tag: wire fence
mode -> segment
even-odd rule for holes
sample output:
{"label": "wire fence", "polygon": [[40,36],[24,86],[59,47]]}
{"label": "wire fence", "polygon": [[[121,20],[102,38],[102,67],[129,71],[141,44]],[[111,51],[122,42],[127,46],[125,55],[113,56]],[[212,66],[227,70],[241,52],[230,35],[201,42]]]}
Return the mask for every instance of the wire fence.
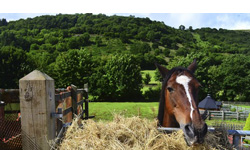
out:
{"label": "wire fence", "polygon": [[18,113],[13,113],[9,114],[5,114],[3,118],[0,119],[0,149],[7,150],[21,150],[22,148],[21,131],[21,121],[18,115]]}

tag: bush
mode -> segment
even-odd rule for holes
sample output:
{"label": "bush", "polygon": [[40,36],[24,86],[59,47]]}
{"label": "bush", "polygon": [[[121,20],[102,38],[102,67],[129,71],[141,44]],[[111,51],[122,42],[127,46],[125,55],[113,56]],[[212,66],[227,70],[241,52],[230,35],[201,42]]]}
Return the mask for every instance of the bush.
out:
{"label": "bush", "polygon": [[146,101],[159,101],[160,98],[161,86],[157,86],[157,88],[152,89],[154,88],[149,88],[149,90],[144,92],[143,96]]}
{"label": "bush", "polygon": [[236,108],[231,108],[232,113],[233,112],[236,112]]}
{"label": "bush", "polygon": [[141,69],[138,63],[133,55],[125,54],[127,55],[118,55],[112,56],[102,68],[95,73],[92,74],[91,79],[92,80],[91,85],[92,88],[95,92],[92,93],[93,95],[98,96],[98,100],[101,101],[132,101],[141,98],[141,91],[140,91],[142,84]]}

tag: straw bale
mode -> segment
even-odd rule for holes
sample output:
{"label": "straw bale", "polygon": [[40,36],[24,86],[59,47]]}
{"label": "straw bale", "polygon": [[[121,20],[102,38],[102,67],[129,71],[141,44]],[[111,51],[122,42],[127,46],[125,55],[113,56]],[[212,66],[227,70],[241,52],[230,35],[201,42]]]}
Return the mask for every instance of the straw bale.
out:
{"label": "straw bale", "polygon": [[134,117],[126,118],[120,115],[115,115],[113,122],[101,122],[103,121],[96,122],[92,120],[88,120],[80,121],[77,119],[73,121],[71,126],[68,128],[66,133],[62,142],[57,149],[64,150],[80,149],[85,150],[178,150],[195,149],[199,150],[212,149],[223,149],[223,147],[217,143],[220,138],[210,133],[207,134],[205,142],[202,144],[189,147],[186,143],[184,139],[183,133],[180,129],[180,131],[169,134],[162,133],[157,130],[157,122],[155,119],[154,121],[140,118],[141,117]]}

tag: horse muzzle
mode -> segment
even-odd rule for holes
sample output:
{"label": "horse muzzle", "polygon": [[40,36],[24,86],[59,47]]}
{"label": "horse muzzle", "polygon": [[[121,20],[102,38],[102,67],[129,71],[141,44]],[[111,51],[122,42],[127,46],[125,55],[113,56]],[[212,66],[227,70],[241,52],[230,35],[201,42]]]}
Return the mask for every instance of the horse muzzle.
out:
{"label": "horse muzzle", "polygon": [[208,128],[206,122],[203,127],[200,129],[195,129],[193,125],[191,124],[181,125],[181,129],[183,130],[184,134],[184,138],[188,146],[192,146],[194,144],[202,144],[204,142],[204,138],[206,134],[208,129],[206,128]]}

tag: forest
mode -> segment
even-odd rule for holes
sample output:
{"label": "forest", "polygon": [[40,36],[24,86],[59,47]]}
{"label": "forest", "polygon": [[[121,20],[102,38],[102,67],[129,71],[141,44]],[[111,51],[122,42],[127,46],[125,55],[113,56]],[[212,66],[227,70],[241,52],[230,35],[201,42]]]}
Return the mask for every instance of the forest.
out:
{"label": "forest", "polygon": [[[73,84],[79,87],[83,87],[83,84],[88,83],[90,89],[89,91],[92,96],[94,101],[158,101],[159,97],[160,88],[154,89],[150,89],[143,94],[141,90],[145,82],[141,74],[141,70],[155,70],[155,62],[163,65],[170,69],[173,67],[180,66],[186,67],[196,58],[198,62],[198,68],[195,74],[202,86],[199,94],[202,99],[209,93],[217,100],[224,101],[250,101],[250,31],[246,30],[234,30],[218,29],[206,27],[193,30],[192,26],[186,27],[182,25],[177,29],[164,24],[163,22],[153,21],[148,18],[137,18],[133,16],[126,17],[113,15],[109,16],[102,14],[95,15],[90,13],[86,14],[60,14],[53,16],[48,15],[8,22],[5,18],[0,19],[0,87],[5,89],[18,88],[18,80],[35,69],[45,72],[54,79],[57,88],[66,88],[68,85]],[[156,80],[161,80],[158,73],[156,73]]]}

